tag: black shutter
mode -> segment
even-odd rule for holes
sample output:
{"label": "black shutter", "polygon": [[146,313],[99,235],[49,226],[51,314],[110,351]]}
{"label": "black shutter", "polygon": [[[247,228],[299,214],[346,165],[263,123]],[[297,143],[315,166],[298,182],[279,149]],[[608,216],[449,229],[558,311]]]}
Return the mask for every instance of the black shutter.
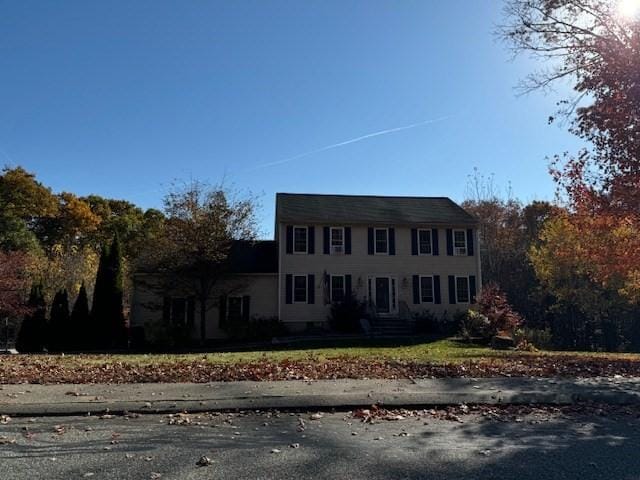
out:
{"label": "black shutter", "polygon": [[446,229],[446,240],[447,246],[446,244],[447,250],[447,255],[452,257],[453,253],[453,233],[452,229]]}
{"label": "black shutter", "polygon": [[472,275],[473,276],[469,276],[469,281],[470,299],[470,303],[476,303],[476,277]]}
{"label": "black shutter", "polygon": [[351,298],[352,292],[352,276],[350,275],[345,275],[345,298],[347,299]]}
{"label": "black shutter", "polygon": [[307,294],[308,304],[314,304],[315,302],[315,277],[313,274],[309,274],[308,277],[308,290]]}
{"label": "black shutter", "polygon": [[389,255],[394,255],[396,254],[395,247],[395,230],[394,228],[390,228],[388,229],[389,251]]}
{"label": "black shutter", "polygon": [[162,316],[163,322],[167,324],[170,322],[171,312],[171,298],[167,296],[166,295],[163,299],[163,312]]}
{"label": "black shutter", "polygon": [[222,295],[224,296],[220,296],[219,301],[218,307],[219,313],[219,327],[224,328],[226,324],[227,316],[226,314],[227,300],[226,296]]}
{"label": "black shutter", "polygon": [[243,320],[247,323],[250,319],[250,296],[243,296],[242,299],[242,312]]}
{"label": "black shutter", "polygon": [[293,226],[289,225],[287,226],[286,227],[286,253],[288,254],[292,254],[293,252]]}
{"label": "black shutter", "polygon": [[330,254],[330,227],[325,226],[324,228],[323,226],[323,253],[326,255]]}
{"label": "black shutter", "polygon": [[308,252],[308,254],[314,254],[315,252],[315,228],[312,226],[308,226],[307,229]]}
{"label": "black shutter", "polygon": [[286,304],[292,304],[293,300],[293,278],[291,274],[287,274],[285,277],[286,281],[285,282],[286,286],[285,291],[286,289]]}
{"label": "black shutter", "polygon": [[414,228],[412,229],[411,230],[411,254],[414,255],[418,255],[418,230]]}
{"label": "black shutter", "polygon": [[370,255],[374,255],[374,229],[370,226],[368,229],[368,254]]}
{"label": "black shutter", "polygon": [[455,276],[450,275],[448,278],[449,301],[450,304],[456,304],[456,287]]}
{"label": "black shutter", "polygon": [[467,229],[467,246],[468,256],[473,256],[474,254],[474,240],[473,229]]}
{"label": "black shutter", "polygon": [[439,255],[439,246],[438,229],[433,227],[432,232],[432,253],[435,257]]}
{"label": "black shutter", "polygon": [[413,275],[413,303],[416,304],[420,304],[420,279],[418,275]]}
{"label": "black shutter", "polygon": [[434,304],[441,304],[441,295],[440,280],[440,276],[438,275],[434,275],[433,278]]}
{"label": "black shutter", "polygon": [[350,255],[351,253],[351,227],[346,227],[344,228],[345,244],[345,254]]}

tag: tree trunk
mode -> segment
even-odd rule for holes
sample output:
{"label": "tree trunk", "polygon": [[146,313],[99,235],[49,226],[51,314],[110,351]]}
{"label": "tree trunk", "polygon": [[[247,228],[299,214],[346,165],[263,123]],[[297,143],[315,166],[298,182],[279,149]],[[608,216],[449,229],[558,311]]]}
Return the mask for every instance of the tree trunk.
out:
{"label": "tree trunk", "polygon": [[206,338],[206,313],[207,309],[206,307],[207,301],[206,297],[202,297],[199,299],[200,309],[200,346],[204,346]]}

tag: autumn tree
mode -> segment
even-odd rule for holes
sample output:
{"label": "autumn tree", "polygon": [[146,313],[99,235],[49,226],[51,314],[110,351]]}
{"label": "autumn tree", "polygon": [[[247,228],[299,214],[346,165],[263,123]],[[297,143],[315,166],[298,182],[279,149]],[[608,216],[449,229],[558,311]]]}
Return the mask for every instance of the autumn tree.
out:
{"label": "autumn tree", "polygon": [[28,288],[28,278],[26,270],[28,262],[27,257],[23,252],[4,252],[0,251],[0,317],[8,317],[15,318],[21,316],[25,311],[25,299]]}
{"label": "autumn tree", "polygon": [[497,284],[506,294],[517,310],[527,318],[529,325],[541,327],[546,324],[546,306],[548,300],[540,289],[540,285],[528,257],[528,252],[531,245],[536,242],[539,231],[544,222],[559,208],[547,202],[534,201],[527,205],[512,197],[508,189],[504,191],[495,185],[491,176],[484,176],[476,170],[468,179],[466,198],[461,205],[478,219],[480,240],[482,279],[484,285]]}
{"label": "autumn tree", "polygon": [[608,0],[507,0],[505,11],[506,24],[500,28],[500,34],[511,46],[516,54],[529,54],[545,62],[546,68],[531,74],[522,84],[525,91],[550,88],[559,81],[568,81],[573,86],[574,96],[561,100],[558,114],[567,120],[571,132],[588,144],[582,151],[556,156],[552,172],[571,209],[571,216],[566,218],[585,240],[581,254],[590,264],[587,274],[595,282],[615,288],[633,302],[640,300],[640,127],[640,17],[625,16],[620,8],[620,2]]}
{"label": "autumn tree", "polygon": [[541,230],[538,242],[530,247],[529,257],[534,267],[538,279],[554,298],[553,304],[549,311],[549,319],[556,342],[560,347],[576,349],[590,349],[603,348],[607,350],[615,350],[627,343],[637,349],[639,345],[638,340],[638,318],[640,311],[621,294],[622,280],[618,279],[619,284],[598,282],[593,277],[593,264],[589,256],[583,253],[589,247],[590,238],[585,236],[573,220],[569,213],[562,213],[548,220]]}
{"label": "autumn tree", "polygon": [[213,297],[214,290],[228,270],[228,256],[233,241],[237,239],[253,240],[256,236],[256,200],[250,196],[241,198],[233,194],[221,185],[212,186],[196,181],[192,182],[176,187],[164,197],[164,207],[165,218],[160,235],[143,253],[138,264],[138,270],[153,272],[155,276],[148,286],[166,294],[177,291],[195,298],[198,303],[200,339],[203,344],[206,337],[206,313],[214,304]]}

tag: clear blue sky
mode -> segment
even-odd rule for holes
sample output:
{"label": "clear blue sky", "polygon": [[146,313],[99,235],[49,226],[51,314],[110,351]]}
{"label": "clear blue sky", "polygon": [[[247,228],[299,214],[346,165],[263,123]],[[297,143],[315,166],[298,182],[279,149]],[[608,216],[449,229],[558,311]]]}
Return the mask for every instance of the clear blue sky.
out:
{"label": "clear blue sky", "polygon": [[[274,197],[276,191],[406,195],[443,195],[462,200],[467,177],[475,169],[494,175],[497,185],[511,184],[515,195],[524,200],[553,197],[554,187],[547,172],[545,157],[579,145],[561,126],[546,124],[559,94],[517,97],[513,86],[537,65],[526,59],[511,62],[506,48],[491,33],[502,17],[499,1],[240,1],[150,0],[94,2],[65,0],[58,2],[0,0],[0,164],[22,165],[55,190],[128,199],[143,207],[160,207],[162,195],[172,180],[192,177],[213,182],[221,181],[262,195],[264,235],[271,234]],[[277,162],[376,132],[431,120],[441,121],[372,137],[281,163]]]}

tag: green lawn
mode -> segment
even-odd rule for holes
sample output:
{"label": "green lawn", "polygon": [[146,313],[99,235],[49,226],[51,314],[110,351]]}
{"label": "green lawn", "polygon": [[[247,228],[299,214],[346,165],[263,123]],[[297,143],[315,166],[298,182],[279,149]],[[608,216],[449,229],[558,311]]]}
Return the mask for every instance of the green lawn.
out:
{"label": "green lawn", "polygon": [[274,347],[268,350],[236,351],[231,352],[207,353],[165,354],[160,353],[146,354],[73,355],[66,355],[59,360],[66,362],[95,363],[123,363],[133,365],[145,365],[157,363],[204,361],[214,364],[223,364],[244,363],[262,360],[274,361],[293,360],[307,360],[324,361],[341,357],[364,359],[413,361],[424,363],[456,363],[467,362],[471,360],[506,359],[513,356],[552,357],[580,356],[586,358],[629,360],[640,361],[640,354],[576,352],[535,352],[497,351],[484,346],[466,344],[452,339],[428,340],[422,339],[409,344],[400,344],[396,341],[367,340],[351,341],[338,341],[330,346],[315,341],[290,347]]}

